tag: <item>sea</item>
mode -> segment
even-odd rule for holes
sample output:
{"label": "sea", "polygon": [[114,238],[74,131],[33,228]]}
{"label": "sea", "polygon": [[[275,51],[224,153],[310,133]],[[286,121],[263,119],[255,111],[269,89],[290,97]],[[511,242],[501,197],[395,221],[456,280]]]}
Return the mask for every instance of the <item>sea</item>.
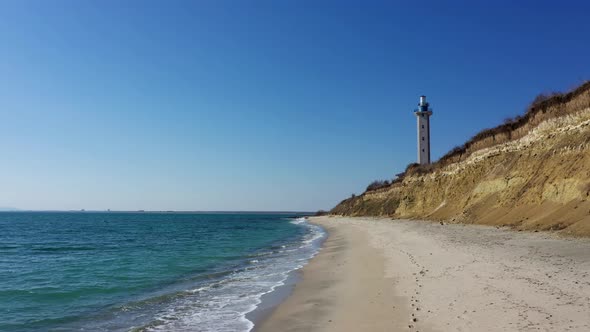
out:
{"label": "sea", "polygon": [[267,295],[280,286],[317,253],[326,234],[322,228],[308,223],[305,215],[290,213],[183,213],[78,212],[0,212],[0,331],[20,332],[40,331],[251,331],[254,326],[251,316]]}

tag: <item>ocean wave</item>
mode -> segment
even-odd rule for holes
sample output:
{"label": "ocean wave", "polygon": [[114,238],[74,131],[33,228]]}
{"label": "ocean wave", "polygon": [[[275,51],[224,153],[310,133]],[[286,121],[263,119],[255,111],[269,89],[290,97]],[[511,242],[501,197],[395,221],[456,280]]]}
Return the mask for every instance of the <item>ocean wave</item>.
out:
{"label": "ocean wave", "polygon": [[95,247],[81,246],[43,246],[41,247],[34,247],[30,249],[34,251],[47,252],[79,251],[90,251],[99,249]]}
{"label": "ocean wave", "polygon": [[290,222],[293,224],[303,224],[308,222],[307,217],[298,217],[300,218],[296,218]]}
{"label": "ocean wave", "polygon": [[290,223],[306,228],[303,237],[298,242],[279,246],[282,250],[266,251],[264,255],[248,260],[248,267],[236,270],[217,282],[192,289],[185,292],[182,296],[178,296],[155,315],[149,323],[133,328],[133,331],[149,332],[156,331],[197,331],[204,332],[219,331],[249,331],[254,327],[254,323],[247,319],[246,315],[256,309],[261,302],[262,296],[271,292],[283,285],[291,272],[300,268],[318,252],[320,239],[326,235],[320,227],[307,223],[307,218],[296,218]]}

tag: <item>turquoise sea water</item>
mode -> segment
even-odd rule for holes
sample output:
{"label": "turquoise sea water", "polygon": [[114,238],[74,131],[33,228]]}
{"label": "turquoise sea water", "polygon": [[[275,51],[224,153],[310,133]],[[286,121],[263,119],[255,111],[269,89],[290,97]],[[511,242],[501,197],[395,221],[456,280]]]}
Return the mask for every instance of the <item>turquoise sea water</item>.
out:
{"label": "turquoise sea water", "polygon": [[116,213],[0,212],[0,331],[249,331],[253,325],[244,315],[256,308],[262,295],[271,291],[285,280],[289,272],[300,267],[317,252],[323,232],[319,227],[308,224],[304,218],[284,214]]}

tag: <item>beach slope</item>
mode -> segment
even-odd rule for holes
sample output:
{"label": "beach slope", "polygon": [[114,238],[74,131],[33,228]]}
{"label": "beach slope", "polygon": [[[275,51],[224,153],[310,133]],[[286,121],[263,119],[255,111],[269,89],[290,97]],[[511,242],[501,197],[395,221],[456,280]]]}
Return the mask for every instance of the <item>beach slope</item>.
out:
{"label": "beach slope", "polygon": [[296,285],[293,294],[256,327],[257,331],[538,331],[590,331],[590,241],[586,239],[563,239],[547,233],[527,233],[474,225],[444,225],[428,222],[362,218],[320,217],[311,219],[326,228],[330,234],[322,250],[302,271],[302,281]]}

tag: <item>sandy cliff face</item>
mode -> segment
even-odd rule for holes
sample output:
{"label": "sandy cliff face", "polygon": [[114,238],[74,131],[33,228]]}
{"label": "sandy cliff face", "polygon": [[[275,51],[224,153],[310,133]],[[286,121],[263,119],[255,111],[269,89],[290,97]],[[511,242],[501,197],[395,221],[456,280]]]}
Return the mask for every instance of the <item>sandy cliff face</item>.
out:
{"label": "sandy cliff face", "polygon": [[[335,214],[350,215],[368,215],[391,216],[397,218],[418,218],[460,223],[471,223],[508,226],[529,230],[555,230],[574,235],[590,236],[590,88],[566,103],[577,105],[566,114],[541,120],[536,116],[536,123],[518,128],[518,139],[504,140],[486,137],[487,143],[472,151],[468,155],[440,165],[423,174],[406,175],[402,182],[343,201],[330,212]],[[490,144],[490,140],[498,140],[497,144]],[[554,107],[566,107],[565,103]]]}

